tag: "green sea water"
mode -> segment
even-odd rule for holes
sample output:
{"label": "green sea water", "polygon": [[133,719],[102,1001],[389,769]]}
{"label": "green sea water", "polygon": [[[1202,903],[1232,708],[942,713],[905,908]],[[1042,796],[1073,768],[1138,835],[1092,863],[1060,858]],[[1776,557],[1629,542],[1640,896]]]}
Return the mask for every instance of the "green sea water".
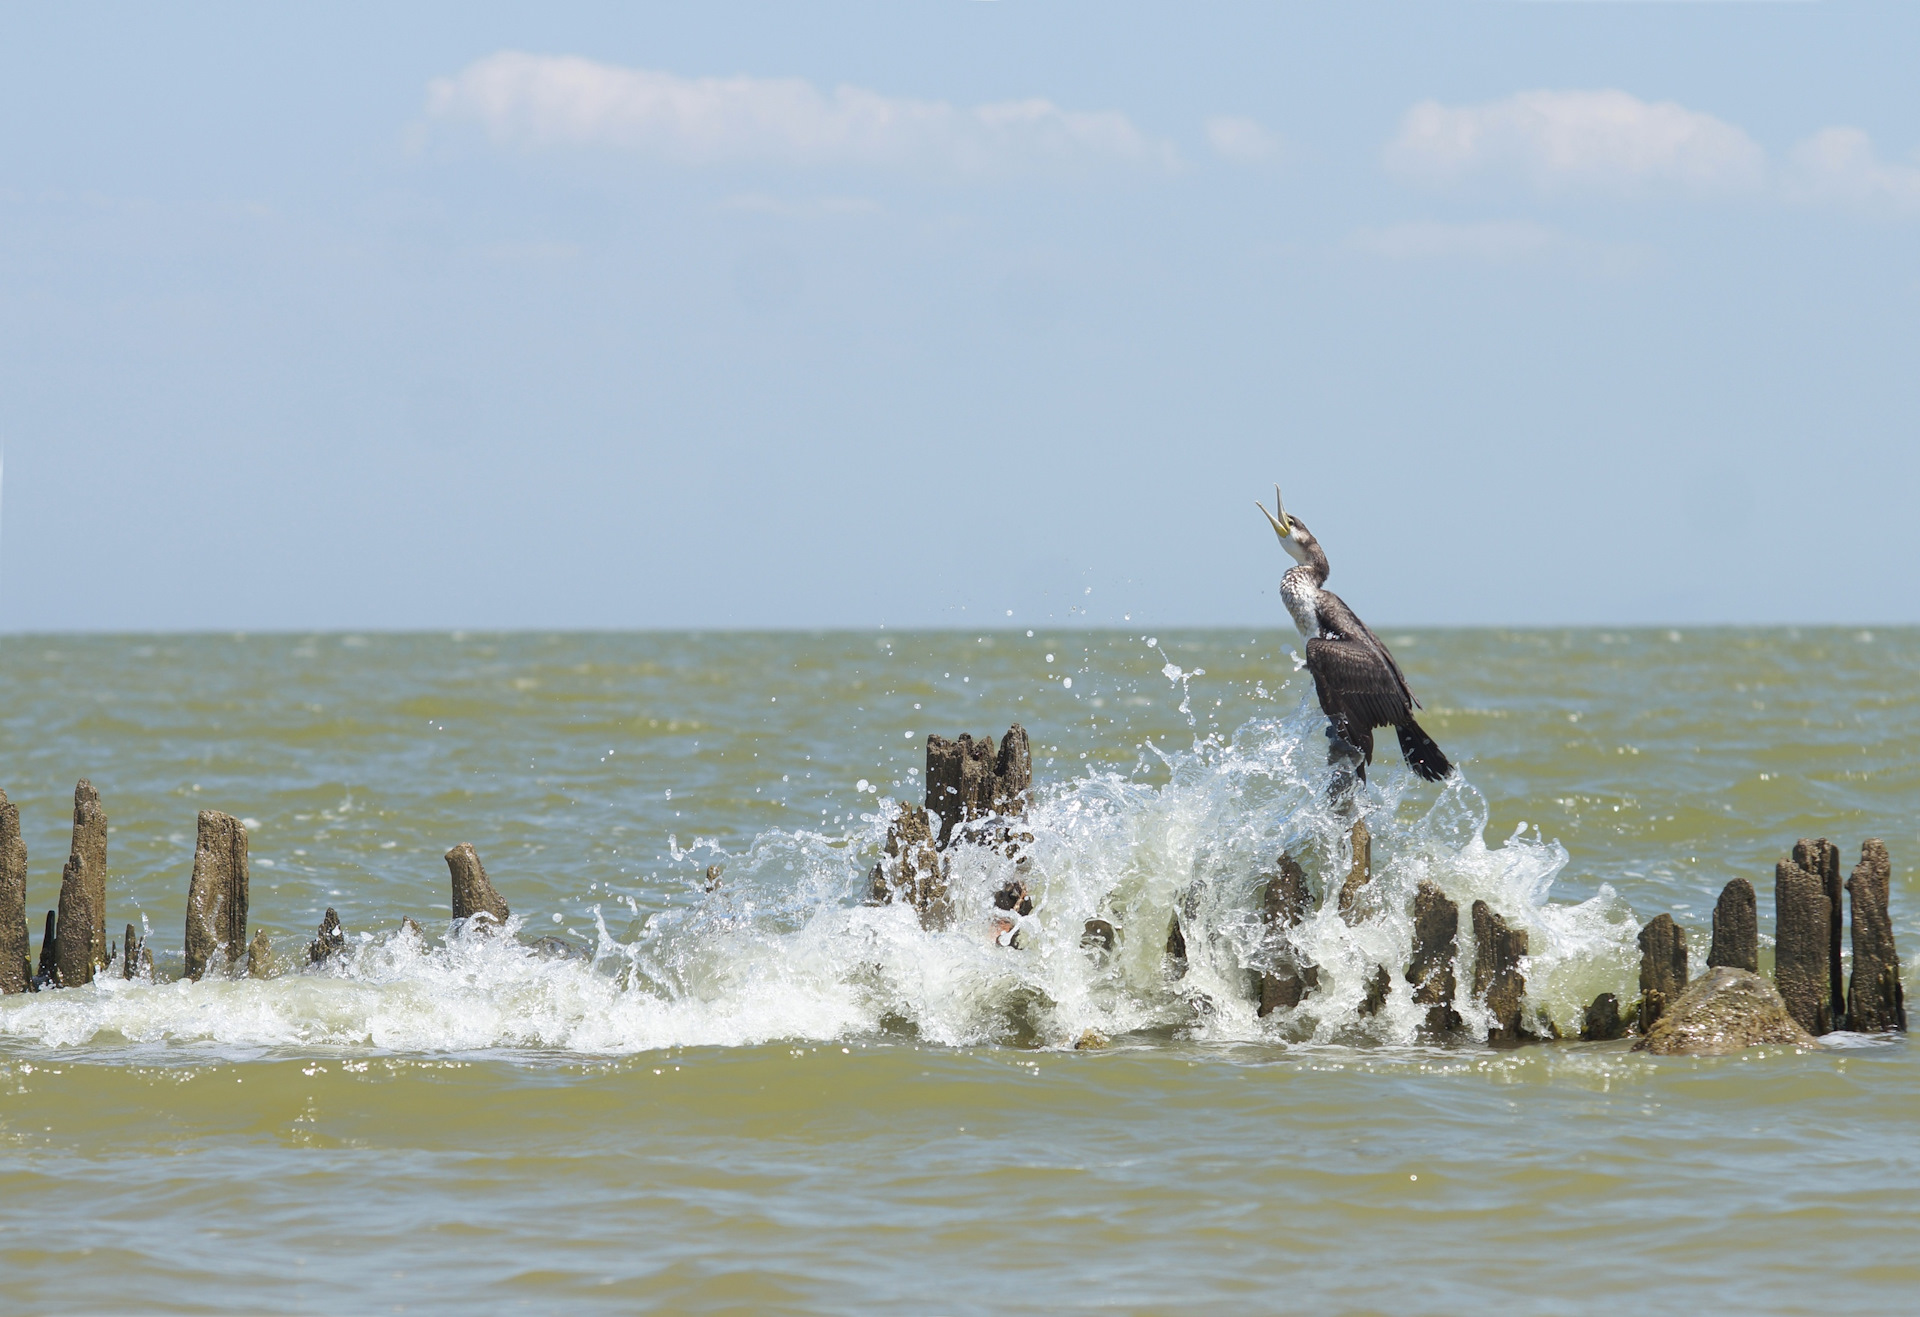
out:
{"label": "green sea water", "polygon": [[[1627,1304],[1773,1311],[1904,1311],[1920,1288],[1920,1068],[1905,1040],[1839,1036],[1818,1053],[1771,1048],[1728,1059],[1650,1058],[1618,1044],[1425,1045],[1403,980],[1378,1016],[1357,1011],[1370,965],[1405,963],[1407,897],[1422,878],[1529,929],[1532,1018],[1566,1028],[1596,992],[1633,990],[1639,923],[1671,911],[1703,961],[1713,898],[1736,875],[1755,882],[1767,966],[1773,865],[1798,836],[1885,840],[1894,858],[1892,913],[1910,984],[1920,943],[1920,631],[1386,631],[1460,777],[1420,784],[1383,753],[1365,795],[1377,872],[1357,928],[1323,905],[1307,928],[1324,981],[1298,1012],[1255,1015],[1259,879],[1283,847],[1306,857],[1317,898],[1341,861],[1318,717],[1291,631],[990,633],[0,636],[0,784],[22,811],[34,932],[56,898],[76,778],[92,779],[111,822],[108,929],[146,928],[156,977],[0,999],[0,1310],[27,1312],[587,1309],[728,1312],[1606,1311]],[[984,852],[955,861],[953,927],[928,932],[907,909],[862,904],[891,799],[916,799],[927,734],[1000,733],[1017,721],[1032,735],[1037,789],[1027,875],[1036,903],[1014,947],[995,938],[990,897],[1011,862]],[[274,937],[276,977],[179,983],[187,877],[201,808],[249,820],[252,924]],[[446,849],[471,841],[515,914],[516,938],[450,938]],[[348,955],[313,969],[302,950],[329,905],[348,930]],[[1163,936],[1179,911],[1191,966],[1173,978]],[[1120,927],[1110,957],[1081,948],[1086,919]]]}

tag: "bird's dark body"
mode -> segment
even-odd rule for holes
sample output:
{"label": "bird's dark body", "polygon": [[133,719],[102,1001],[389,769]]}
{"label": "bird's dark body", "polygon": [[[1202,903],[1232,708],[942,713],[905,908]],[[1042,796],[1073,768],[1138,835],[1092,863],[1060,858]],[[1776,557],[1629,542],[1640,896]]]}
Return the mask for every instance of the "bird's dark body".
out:
{"label": "bird's dark body", "polygon": [[1412,715],[1420,706],[1390,651],[1340,597],[1322,587],[1330,570],[1324,553],[1304,525],[1295,519],[1290,522],[1304,562],[1287,572],[1281,590],[1300,630],[1306,635],[1307,666],[1335,738],[1359,752],[1358,776],[1364,781],[1366,764],[1373,762],[1374,728],[1394,726],[1403,756],[1414,773],[1430,782],[1442,779],[1453,770],[1450,761]]}

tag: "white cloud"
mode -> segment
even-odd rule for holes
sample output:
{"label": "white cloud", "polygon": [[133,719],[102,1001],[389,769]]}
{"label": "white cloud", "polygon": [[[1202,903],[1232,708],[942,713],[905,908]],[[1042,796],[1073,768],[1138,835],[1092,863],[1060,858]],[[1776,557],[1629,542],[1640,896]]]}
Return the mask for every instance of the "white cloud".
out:
{"label": "white cloud", "polygon": [[1209,144],[1214,152],[1225,159],[1250,163],[1273,159],[1280,153],[1280,141],[1259,123],[1251,118],[1235,116],[1216,116],[1208,119],[1204,125]]}
{"label": "white cloud", "polygon": [[1765,152],[1742,130],[1715,117],[1669,102],[1649,103],[1622,91],[1540,91],[1525,92],[1479,106],[1451,107],[1430,100],[1412,106],[1386,153],[1387,167],[1406,178],[1449,184],[1480,173],[1516,173],[1543,191],[1588,191],[1632,194],[1659,187],[1699,193],[1746,190],[1761,186],[1766,176]]}
{"label": "white cloud", "polygon": [[1463,259],[1487,263],[1510,263],[1537,259],[1567,245],[1565,238],[1555,230],[1529,221],[1495,221],[1470,223],[1413,222],[1356,231],[1348,240],[1349,247],[1394,260]]}
{"label": "white cloud", "polygon": [[943,102],[896,98],[846,85],[825,93],[800,78],[682,77],[671,73],[620,67],[581,58],[502,51],[429,85],[427,111],[433,120],[479,124],[496,143],[527,149],[582,145],[619,149],[690,165],[742,163],[893,168],[947,176],[985,176],[1025,170],[1056,170],[1117,165],[1165,170],[1177,163],[1170,145],[1140,132],[1123,113],[1070,111],[1039,98],[962,108]]}
{"label": "white cloud", "polygon": [[1783,185],[1788,196],[1798,201],[1870,208],[1886,208],[1907,213],[1920,213],[1920,166],[1880,161],[1867,134],[1857,128],[1833,126],[1798,144],[1791,154]]}

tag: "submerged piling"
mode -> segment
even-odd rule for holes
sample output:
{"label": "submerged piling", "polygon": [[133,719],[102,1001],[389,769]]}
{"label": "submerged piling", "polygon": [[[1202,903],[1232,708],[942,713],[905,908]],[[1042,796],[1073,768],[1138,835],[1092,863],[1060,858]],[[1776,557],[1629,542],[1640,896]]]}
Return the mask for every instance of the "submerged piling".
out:
{"label": "submerged piling", "polygon": [[1670,914],[1663,913],[1657,916],[1644,927],[1637,938],[1641,949],[1639,1030],[1644,1034],[1650,1032],[1664,1010],[1684,992],[1688,982],[1688,953],[1686,931],[1674,922]]}
{"label": "submerged piling", "polygon": [[1580,1036],[1583,1041],[1611,1041],[1623,1037],[1626,1031],[1625,1024],[1622,1019],[1617,996],[1612,993],[1600,993],[1586,1009]]}
{"label": "submerged piling", "polygon": [[1800,861],[1818,865],[1825,858],[1811,843],[1804,841],[1796,845],[1792,856],[1776,864],[1776,933],[1775,982],[1790,1015],[1808,1033],[1818,1037],[1836,1028],[1830,1001],[1831,907],[1822,875]]}
{"label": "submerged piling", "polygon": [[1852,980],[1847,1005],[1847,1028],[1864,1033],[1907,1030],[1903,989],[1889,911],[1890,857],[1884,844],[1876,838],[1864,842],[1860,861],[1845,884],[1852,899]]}
{"label": "submerged piling", "polygon": [[26,913],[27,852],[20,829],[18,808],[9,801],[4,790],[0,788],[0,995],[28,992],[32,981],[31,945]]}
{"label": "submerged piling", "polygon": [[31,988],[35,991],[58,986],[58,968],[57,915],[55,910],[49,910],[46,915],[40,953]]}
{"label": "submerged piling", "polygon": [[1758,972],[1757,898],[1753,886],[1747,879],[1737,877],[1726,884],[1716,903],[1712,918],[1712,939],[1706,962],[1708,968],[1726,966],[1754,973]]}
{"label": "submerged piling", "polygon": [[198,814],[196,847],[188,896],[184,949],[186,978],[199,980],[216,954],[224,958],[229,976],[238,973],[246,937],[249,892],[248,835],[240,821],[225,813],[208,810]]}
{"label": "submerged piling", "polygon": [[1412,909],[1414,939],[1411,958],[1405,976],[1412,986],[1414,1002],[1428,1007],[1423,1028],[1430,1035],[1440,1036],[1457,1032],[1463,1023],[1454,1009],[1456,981],[1454,966],[1457,955],[1458,906],[1430,881],[1422,880],[1417,888]]}
{"label": "submerged piling", "polygon": [[57,976],[60,986],[73,987],[88,983],[107,960],[105,921],[107,852],[107,818],[92,782],[83,778],[76,784],[70,856],[63,871],[59,902]]}
{"label": "submerged piling", "polygon": [[506,924],[510,914],[508,906],[491,884],[472,844],[462,843],[448,851],[444,857],[450,871],[452,891],[451,903],[454,921],[473,919],[477,927],[490,920],[495,925]]}
{"label": "submerged piling", "polygon": [[1353,824],[1349,835],[1351,860],[1349,871],[1339,890],[1339,914],[1349,924],[1357,923],[1360,915],[1359,905],[1365,889],[1372,876],[1370,830],[1364,819],[1357,819]]}

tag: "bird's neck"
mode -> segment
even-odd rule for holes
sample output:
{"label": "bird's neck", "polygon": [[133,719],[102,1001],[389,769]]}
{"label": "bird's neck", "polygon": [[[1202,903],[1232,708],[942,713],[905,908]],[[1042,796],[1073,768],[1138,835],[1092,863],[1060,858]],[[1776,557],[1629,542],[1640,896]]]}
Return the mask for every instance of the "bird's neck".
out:
{"label": "bird's neck", "polygon": [[1301,564],[1290,569],[1282,576],[1281,591],[1283,601],[1301,634],[1309,639],[1320,633],[1318,602],[1325,574],[1323,558],[1319,570],[1313,564]]}

